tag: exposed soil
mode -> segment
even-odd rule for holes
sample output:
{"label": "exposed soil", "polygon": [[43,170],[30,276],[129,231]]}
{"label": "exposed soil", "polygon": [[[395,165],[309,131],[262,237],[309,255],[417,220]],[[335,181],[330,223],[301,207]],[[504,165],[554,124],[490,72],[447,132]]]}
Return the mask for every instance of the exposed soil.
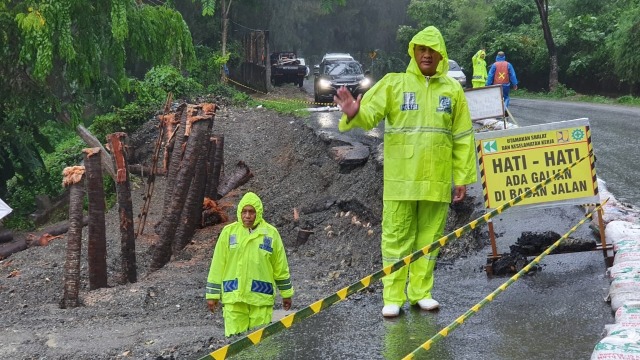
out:
{"label": "exposed soil", "polygon": [[[159,240],[152,227],[160,220],[164,193],[164,178],[160,177],[156,182],[145,231],[136,241],[138,283],[120,285],[120,239],[117,209],[111,209],[107,216],[109,288],[89,291],[86,259],[86,227],[84,232],[81,299],[82,307],[61,310],[59,303],[63,293],[62,279],[66,244],[66,238],[53,240],[48,246],[29,248],[0,262],[0,358],[23,359],[146,359],[195,358],[238,338],[225,338],[221,313],[210,314],[203,299],[206,278],[215,241],[222,225],[199,229],[189,245],[161,270],[150,273],[150,246]],[[380,219],[382,200],[382,166],[374,158],[354,169],[344,170],[329,156],[330,141],[324,142],[306,125],[307,119],[281,115],[263,108],[242,108],[227,106],[221,99],[209,100],[221,106],[216,115],[213,132],[224,135],[225,167],[230,168],[241,160],[248,165],[255,177],[220,200],[231,218],[235,219],[235,206],[245,191],[254,191],[262,198],[265,209],[264,218],[279,229],[287,250],[294,288],[293,311],[298,310],[380,269]],[[157,134],[156,121],[152,120],[142,129],[129,137],[141,162],[148,161]],[[476,234],[466,236],[441,250],[441,260],[449,262],[484,245],[483,236]],[[447,229],[451,230],[466,223],[476,210],[478,199],[469,198],[463,206],[452,207]],[[144,179],[133,177],[132,196],[135,219],[143,204]],[[311,99],[294,86],[283,86],[266,97]],[[357,296],[380,296],[381,284],[377,282]],[[313,233],[304,244],[297,241],[298,228],[311,229]],[[300,220],[294,221],[294,208],[299,211]],[[278,300],[275,309],[282,308]]]}

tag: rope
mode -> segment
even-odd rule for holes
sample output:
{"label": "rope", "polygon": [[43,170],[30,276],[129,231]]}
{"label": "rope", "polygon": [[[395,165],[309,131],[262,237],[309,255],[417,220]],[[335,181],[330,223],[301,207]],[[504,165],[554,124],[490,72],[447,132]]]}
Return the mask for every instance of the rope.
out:
{"label": "rope", "polygon": [[275,322],[255,331],[236,341],[212,352],[198,360],[205,360],[209,359],[222,360],[260,342],[267,337],[289,328],[294,324],[319,312],[344,299],[362,289],[370,286],[372,282],[380,279],[417,260],[423,256],[445,245],[450,241],[458,238],[479,226],[487,223],[492,218],[528,197],[553,181],[561,178],[563,173],[569,171],[579,163],[592,155],[591,151],[588,155],[579,159],[560,172],[531,188],[504,204],[465,225],[442,237],[436,241],[409,255],[395,263],[387,266],[382,269],[339,291]]}
{"label": "rope", "polygon": [[429,351],[434,343],[448,336],[450,332],[465,322],[469,318],[474,315],[487,304],[495,299],[496,296],[503,292],[512,284],[529,271],[542,260],[545,256],[550,254],[554,250],[571,234],[592,217],[594,213],[602,207],[610,199],[606,199],[602,204],[588,214],[578,223],[553,244],[517,273],[478,303],[472,307],[465,313],[413,351],[402,359],[406,360],[415,359],[418,355],[423,354]]}

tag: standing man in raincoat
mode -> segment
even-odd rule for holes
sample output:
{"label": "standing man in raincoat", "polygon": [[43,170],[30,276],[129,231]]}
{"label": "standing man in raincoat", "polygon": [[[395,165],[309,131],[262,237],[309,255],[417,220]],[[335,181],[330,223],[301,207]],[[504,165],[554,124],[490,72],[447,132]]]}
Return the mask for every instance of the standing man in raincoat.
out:
{"label": "standing man in raincoat", "polygon": [[214,312],[220,300],[223,305],[223,314],[226,336],[234,335],[271,322],[275,297],[275,287],[279,290],[282,299],[283,309],[290,310],[292,302],[291,298],[294,293],[290,277],[289,268],[283,243],[277,229],[263,219],[263,205],[256,193],[248,192],[242,197],[237,210],[237,221],[225,226],[219,236],[215,248],[208,276],[205,296],[210,311]]}
{"label": "standing man in raincoat", "polygon": [[480,49],[472,58],[473,69],[472,86],[474,88],[484,87],[487,79],[487,68],[485,58],[486,54],[484,49]]}
{"label": "standing man in raincoat", "polygon": [[[364,95],[355,99],[345,87],[340,88],[334,99],[344,113],[338,126],[341,132],[357,127],[370,130],[385,118],[384,151],[384,177],[381,251],[384,266],[390,265],[433,242],[442,235],[451,201],[460,202],[466,194],[466,185],[474,183],[477,179],[473,129],[464,91],[456,80],[447,76],[448,58],[444,40],[438,29],[430,25],[413,37],[407,49],[411,59],[405,73],[389,73]],[[434,280],[433,272],[438,254],[437,250],[383,278],[383,317],[397,317],[406,300],[424,310],[435,310],[440,304],[431,297]]]}
{"label": "standing man in raincoat", "polygon": [[506,61],[506,57],[504,51],[499,51],[496,57],[496,62],[490,67],[486,83],[487,86],[495,84],[501,84],[505,108],[508,108],[510,101],[510,96],[509,96],[511,85],[513,85],[513,89],[517,90],[518,81],[513,67],[510,63]]}

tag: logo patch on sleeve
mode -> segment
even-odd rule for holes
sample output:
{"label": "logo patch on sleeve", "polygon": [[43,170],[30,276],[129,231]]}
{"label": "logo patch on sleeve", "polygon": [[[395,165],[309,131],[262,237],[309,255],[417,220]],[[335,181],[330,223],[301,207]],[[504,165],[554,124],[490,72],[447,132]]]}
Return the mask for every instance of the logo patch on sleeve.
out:
{"label": "logo patch on sleeve", "polygon": [[418,110],[418,105],[416,102],[416,93],[414,92],[404,92],[403,95],[403,103],[401,106],[401,111],[414,110]]}
{"label": "logo patch on sleeve", "polygon": [[439,99],[439,104],[436,110],[438,112],[445,112],[449,114],[453,113],[452,112],[451,98],[446,96],[440,96]]}

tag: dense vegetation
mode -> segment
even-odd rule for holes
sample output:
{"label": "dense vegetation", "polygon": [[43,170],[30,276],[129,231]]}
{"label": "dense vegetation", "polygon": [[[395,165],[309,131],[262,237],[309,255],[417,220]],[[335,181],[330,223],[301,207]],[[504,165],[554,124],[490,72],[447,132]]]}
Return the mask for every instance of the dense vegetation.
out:
{"label": "dense vegetation", "polygon": [[[503,50],[516,69],[522,87],[530,91],[543,91],[549,87],[550,48],[543,35],[541,18],[547,20],[557,57],[559,83],[555,95],[571,95],[575,92],[615,96],[631,102],[640,89],[640,0],[611,0],[604,4],[599,0],[412,0],[389,1],[369,0],[219,0],[166,1],[148,0],[0,0],[0,197],[8,201],[16,211],[4,224],[15,227],[30,227],[25,216],[35,209],[34,197],[38,194],[58,195],[61,191],[61,169],[78,163],[84,145],[74,131],[77,124],[87,126],[100,140],[113,131],[132,131],[157,111],[170,90],[176,98],[188,99],[203,93],[223,94],[246,102],[246,97],[220,83],[220,68],[224,63],[239,64],[243,59],[239,40],[248,30],[269,30],[271,50],[295,50],[314,65],[326,51],[351,52],[378,77],[389,71],[403,71],[407,62],[406,45],[411,36],[426,25],[436,25],[445,36],[450,57],[471,70],[471,56],[480,48],[486,48],[489,64],[498,50]],[[540,16],[540,4],[546,5],[546,16]]]}

